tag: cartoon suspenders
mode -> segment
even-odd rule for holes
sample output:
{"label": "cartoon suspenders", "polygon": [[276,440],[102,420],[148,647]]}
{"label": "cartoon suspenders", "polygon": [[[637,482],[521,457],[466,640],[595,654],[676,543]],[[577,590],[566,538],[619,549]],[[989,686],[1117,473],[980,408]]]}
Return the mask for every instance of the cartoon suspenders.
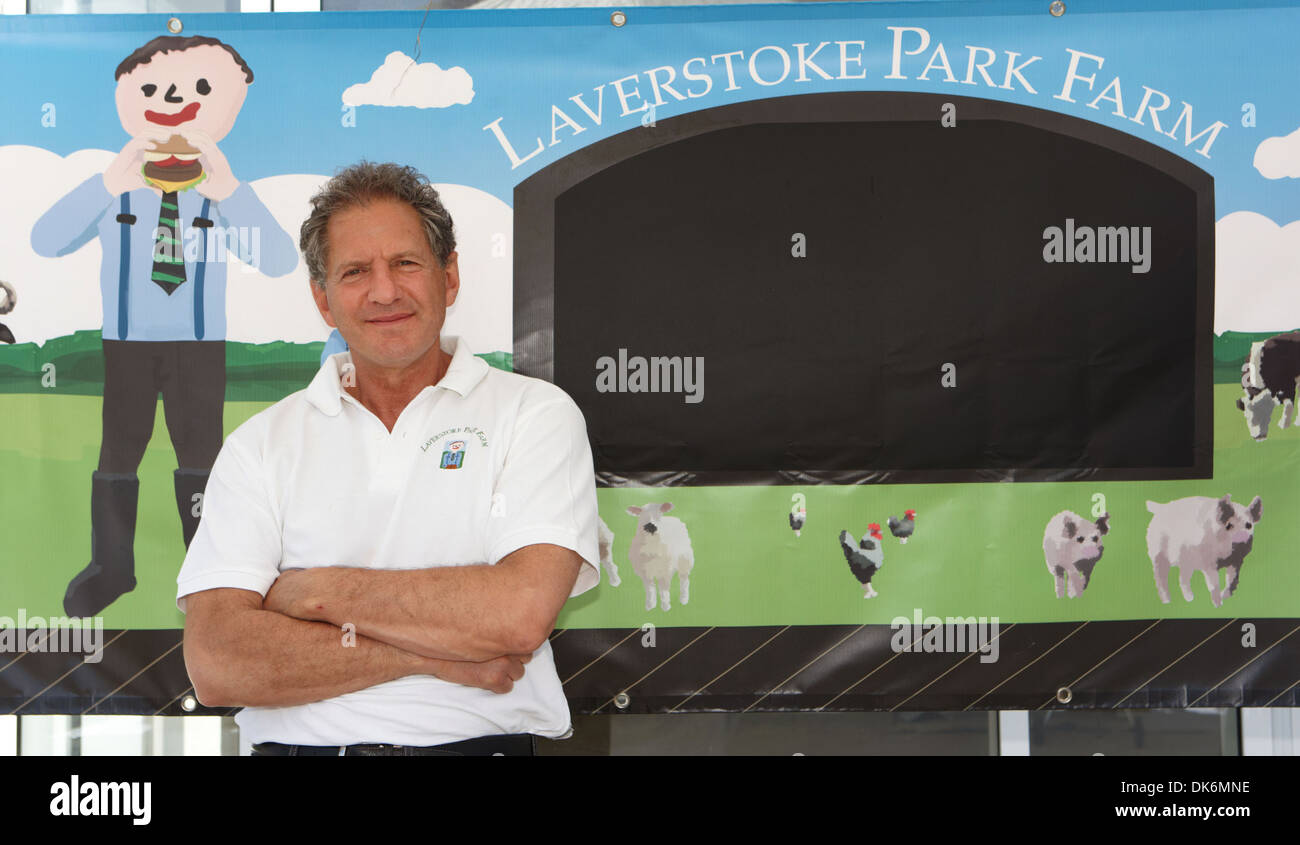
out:
{"label": "cartoon suspenders", "polygon": [[[137,217],[131,213],[128,191],[120,196],[120,211],[115,220],[121,224],[120,262],[118,308],[118,340],[125,340],[128,333],[128,314],[131,243],[131,226],[137,222]],[[207,259],[207,235],[205,231],[194,279],[194,327],[196,340],[202,340],[205,334],[204,315],[204,283]],[[204,198],[200,214],[192,223],[194,228],[207,229],[215,225],[209,217],[211,199]]]}
{"label": "cartoon suspenders", "polygon": [[[202,243],[199,261],[196,270],[194,284],[194,317],[195,339],[202,340],[204,336],[204,313],[203,309],[204,283],[207,258],[207,234],[206,230],[201,239]],[[193,226],[205,230],[213,226],[213,221],[208,219],[210,200],[205,198],[201,209],[200,216],[194,219]]]}

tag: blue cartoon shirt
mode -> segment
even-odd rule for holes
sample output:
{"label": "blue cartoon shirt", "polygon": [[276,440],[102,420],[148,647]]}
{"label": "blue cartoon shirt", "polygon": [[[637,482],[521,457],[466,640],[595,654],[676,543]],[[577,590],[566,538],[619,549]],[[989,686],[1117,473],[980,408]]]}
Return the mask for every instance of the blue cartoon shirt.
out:
{"label": "blue cartoon shirt", "polygon": [[226,262],[230,253],[272,278],[287,275],[297,266],[298,255],[293,239],[284,231],[245,181],[225,200],[210,203],[206,215],[202,213],[206,199],[192,188],[177,194],[187,280],[169,295],[151,280],[155,237],[161,203],[160,195],[145,187],[123,195],[135,223],[123,224],[123,197],[110,195],[100,174],[93,175],[62,198],[35,223],[31,238],[34,251],[45,258],[68,255],[98,236],[102,247],[101,280],[105,339],[143,341],[224,340],[226,336]]}

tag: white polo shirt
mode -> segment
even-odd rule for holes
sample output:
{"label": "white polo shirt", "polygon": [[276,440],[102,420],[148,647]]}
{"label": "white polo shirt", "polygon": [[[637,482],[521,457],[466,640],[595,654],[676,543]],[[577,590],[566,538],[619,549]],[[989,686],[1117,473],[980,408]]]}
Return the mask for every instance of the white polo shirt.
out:
{"label": "white polo shirt", "polygon": [[[178,577],[178,606],[184,611],[184,595],[215,588],[241,588],[265,595],[281,570],[330,565],[391,569],[494,563],[523,546],[542,543],[569,547],[584,559],[572,596],[598,583],[597,514],[592,457],[582,413],[564,391],[547,382],[494,369],[455,338],[442,338],[442,348],[453,356],[443,380],[422,390],[401,413],[391,434],[377,417],[343,389],[341,379],[352,372],[350,352],[330,356],[310,385],[249,419],[227,438],[213,467],[205,493],[202,519]],[[323,701],[299,706],[244,708],[235,719],[251,742],[327,745],[379,742],[407,745],[432,745],[492,734],[532,733],[551,737],[566,735],[571,720],[548,643],[544,643],[510,693],[501,695],[424,676],[410,676]]]}

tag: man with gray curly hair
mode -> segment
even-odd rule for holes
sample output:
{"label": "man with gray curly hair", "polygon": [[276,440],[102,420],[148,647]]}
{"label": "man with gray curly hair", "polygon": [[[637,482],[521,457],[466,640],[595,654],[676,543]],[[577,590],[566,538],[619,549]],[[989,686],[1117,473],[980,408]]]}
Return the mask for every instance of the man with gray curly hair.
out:
{"label": "man with gray curly hair", "polygon": [[349,347],[328,357],[310,386],[253,417],[228,437],[212,471],[200,527],[178,578],[178,605],[186,612],[185,661],[198,699],[207,706],[244,706],[237,719],[257,755],[372,755],[531,754],[536,736],[565,737],[571,722],[547,638],[565,601],[598,581],[595,490],[591,453],[581,412],[567,395],[550,383],[491,368],[459,339],[440,334],[461,282],[452,220],[431,184],[411,167],[363,162],[341,171],[315,196],[300,238],[317,307]]}

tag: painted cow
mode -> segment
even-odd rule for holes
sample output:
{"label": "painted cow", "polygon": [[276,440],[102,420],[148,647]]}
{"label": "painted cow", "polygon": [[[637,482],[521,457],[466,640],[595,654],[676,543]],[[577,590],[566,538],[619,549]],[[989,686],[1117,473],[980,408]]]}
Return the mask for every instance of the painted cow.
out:
{"label": "painted cow", "polygon": [[1254,343],[1249,360],[1242,367],[1242,385],[1245,395],[1236,401],[1237,408],[1244,413],[1250,434],[1257,442],[1266,439],[1273,411],[1280,405],[1283,409],[1279,428],[1288,428],[1295,423],[1297,383],[1300,378],[1300,332],[1291,332]]}

